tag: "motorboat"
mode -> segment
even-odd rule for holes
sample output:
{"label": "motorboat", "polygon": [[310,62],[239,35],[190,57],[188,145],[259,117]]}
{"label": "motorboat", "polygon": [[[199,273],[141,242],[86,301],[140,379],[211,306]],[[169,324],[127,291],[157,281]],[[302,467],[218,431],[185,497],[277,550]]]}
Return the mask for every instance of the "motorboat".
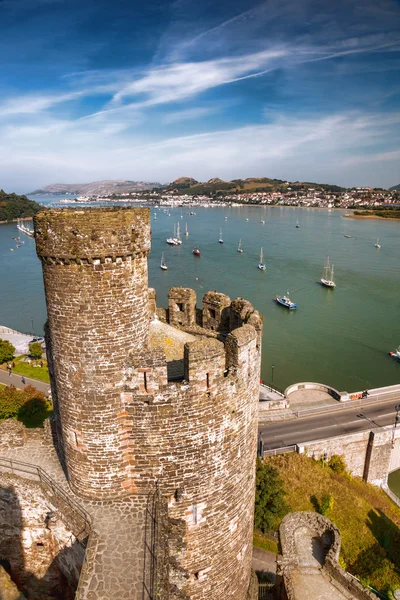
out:
{"label": "motorboat", "polygon": [[200,257],[200,251],[196,246],[192,251],[192,253],[196,256]]}
{"label": "motorboat", "polygon": [[289,292],[287,292],[287,295],[280,296],[276,296],[274,299],[277,303],[286,308],[290,310],[293,310],[297,308],[297,304],[291,301],[289,297]]}
{"label": "motorboat", "polygon": [[393,352],[389,352],[389,355],[396,359],[400,361],[400,344],[399,347]]}
{"label": "motorboat", "polygon": [[381,245],[379,243],[379,239],[378,237],[375,244],[375,248],[376,248],[380,249],[381,247]]}

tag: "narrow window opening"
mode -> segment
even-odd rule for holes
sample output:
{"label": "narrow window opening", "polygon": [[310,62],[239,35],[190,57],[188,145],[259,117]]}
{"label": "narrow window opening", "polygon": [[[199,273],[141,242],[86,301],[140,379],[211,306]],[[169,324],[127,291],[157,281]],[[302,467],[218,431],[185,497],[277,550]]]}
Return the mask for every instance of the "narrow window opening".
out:
{"label": "narrow window opening", "polygon": [[183,312],[184,310],[184,304],[182,303],[177,303],[177,304],[179,311]]}
{"label": "narrow window opening", "polygon": [[206,383],[208,389],[210,386],[209,373],[207,373],[206,376]]}
{"label": "narrow window opening", "polygon": [[147,385],[147,373],[145,372],[143,373],[144,377],[144,388],[146,392],[148,392]]}
{"label": "narrow window opening", "polygon": [[44,543],[42,542],[38,542],[37,541],[36,546],[43,547],[44,545]]}
{"label": "narrow window opening", "polygon": [[195,572],[194,575],[195,579],[198,580],[199,578],[199,572]]}
{"label": "narrow window opening", "polygon": [[209,313],[211,318],[214,319],[216,318],[216,311],[213,309],[209,309]]}
{"label": "narrow window opening", "polygon": [[73,439],[76,447],[78,447],[79,446],[77,434],[74,430],[73,435]]}

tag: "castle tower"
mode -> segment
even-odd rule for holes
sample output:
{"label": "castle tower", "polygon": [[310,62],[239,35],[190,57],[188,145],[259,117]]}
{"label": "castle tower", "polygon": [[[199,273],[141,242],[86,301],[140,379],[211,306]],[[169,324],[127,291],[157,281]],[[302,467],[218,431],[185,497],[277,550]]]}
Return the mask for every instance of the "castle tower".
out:
{"label": "castle tower", "polygon": [[[55,406],[70,484],[76,493],[91,499],[116,499],[128,493],[149,497],[157,489],[163,506],[157,528],[163,538],[157,559],[158,589],[163,600],[253,600],[256,596],[252,584],[251,570],[262,319],[249,302],[241,298],[232,301],[221,293],[207,293],[203,300],[203,318],[197,309],[195,291],[185,288],[172,288],[169,299],[169,324],[160,320],[149,321],[157,311],[155,291],[149,292],[147,280],[147,257],[150,246],[149,210],[145,209],[69,209],[40,212],[35,218],[37,253],[42,262],[48,313],[48,346]],[[181,374],[173,377],[166,366],[172,363]],[[144,573],[137,572],[138,587]]]}
{"label": "castle tower", "polygon": [[95,498],[112,498],[124,493],[126,484],[126,468],[122,438],[120,414],[122,410],[121,398],[124,382],[124,368],[130,357],[148,344],[148,283],[147,258],[150,247],[150,222],[148,209],[96,209],[90,210],[52,210],[39,213],[35,218],[36,244],[37,253],[42,263],[47,306],[55,401],[61,422],[63,451],[71,487],[79,495]]}

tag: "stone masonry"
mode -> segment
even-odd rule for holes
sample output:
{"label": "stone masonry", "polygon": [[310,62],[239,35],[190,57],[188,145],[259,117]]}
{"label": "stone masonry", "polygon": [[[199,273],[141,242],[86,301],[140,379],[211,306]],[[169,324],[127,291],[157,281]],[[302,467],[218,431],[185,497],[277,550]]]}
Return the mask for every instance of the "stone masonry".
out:
{"label": "stone masonry", "polygon": [[[154,290],[148,289],[147,256],[150,249],[150,225],[148,209],[123,209],[53,210],[40,213],[35,217],[37,253],[42,262],[48,314],[47,339],[54,405],[56,446],[72,492],[92,515],[94,533],[102,541],[102,525],[113,512],[120,517],[143,554],[135,561],[124,538],[112,540],[113,552],[126,556],[127,564],[119,567],[129,573],[129,589],[123,590],[124,573],[116,573],[114,561],[105,564],[101,576],[86,563],[79,588],[79,600],[147,599],[248,600],[257,596],[251,569],[257,431],[257,410],[259,391],[262,319],[249,302],[241,298],[231,301],[226,295],[210,292],[204,296],[201,312],[196,307],[196,292],[187,288],[173,288],[170,293],[168,311],[163,313],[170,325],[186,331],[188,340],[173,354],[175,363],[182,363],[181,377],[170,380],[165,348],[154,343],[154,339],[171,340],[160,332],[150,341],[151,320],[157,310]],[[157,503],[152,505],[152,515],[157,514],[157,531],[150,532],[156,543],[153,558],[157,564],[156,574],[145,569],[153,562],[145,550],[149,499],[157,497]],[[92,544],[92,558],[96,564],[96,546]],[[147,593],[142,582],[154,589]],[[121,528],[115,520],[116,533]]]}

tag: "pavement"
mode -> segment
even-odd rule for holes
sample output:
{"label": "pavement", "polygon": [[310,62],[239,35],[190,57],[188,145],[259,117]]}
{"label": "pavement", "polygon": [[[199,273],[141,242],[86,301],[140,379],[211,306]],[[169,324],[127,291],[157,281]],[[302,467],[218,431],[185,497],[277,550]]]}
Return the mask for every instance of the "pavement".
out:
{"label": "pavement", "polygon": [[32,378],[25,377],[25,384],[23,384],[21,380],[22,376],[20,374],[16,374],[12,373],[10,377],[7,370],[0,369],[0,383],[7,386],[12,385],[19,389],[24,389],[27,385],[31,385],[40,391],[47,395],[48,391],[50,388],[50,384],[45,382],[40,381]]}
{"label": "pavement", "polygon": [[277,555],[272,552],[253,547],[253,551],[252,568],[256,571],[260,572],[269,573],[273,575],[275,581],[276,569],[276,559]]}

